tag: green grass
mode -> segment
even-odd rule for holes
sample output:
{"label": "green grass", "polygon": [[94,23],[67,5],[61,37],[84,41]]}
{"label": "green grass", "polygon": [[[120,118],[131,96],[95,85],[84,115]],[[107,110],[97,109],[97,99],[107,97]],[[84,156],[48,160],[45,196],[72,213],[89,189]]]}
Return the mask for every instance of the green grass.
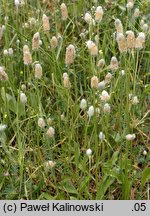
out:
{"label": "green grass", "polygon": [[[0,199],[111,199],[149,199],[150,171],[150,140],[149,136],[150,126],[149,122],[150,116],[149,104],[150,92],[149,78],[150,72],[150,32],[145,32],[146,38],[143,49],[120,54],[114,33],[115,28],[114,22],[117,17],[123,22],[124,33],[128,30],[133,30],[136,36],[143,31],[140,24],[141,19],[145,18],[145,22],[150,26],[150,21],[148,5],[150,1],[135,1],[134,7],[130,12],[126,10],[126,1],[102,1],[95,3],[91,1],[64,1],[68,9],[69,17],[66,22],[61,20],[60,6],[61,0],[56,6],[52,0],[50,5],[39,0],[26,1],[25,5],[16,10],[13,0],[7,1],[3,0],[0,7],[0,27],[5,24],[5,31],[0,43],[0,66],[4,66],[10,80],[6,81],[0,80],[0,124],[6,124],[7,128],[0,133]],[[104,104],[100,98],[102,90],[92,89],[90,84],[92,75],[96,75],[102,82],[108,72],[112,73],[112,81],[104,88],[111,96],[109,103],[111,107],[111,114],[104,114],[103,110]],[[91,7],[102,5],[105,12],[101,23],[94,26],[89,31],[89,25],[82,19],[87,11],[91,12]],[[100,51],[96,57],[91,57],[86,46],[86,41],[94,39],[97,33],[99,37],[98,46]],[[76,51],[76,59],[69,67],[65,65],[65,57],[66,47],[70,44],[74,44]],[[23,62],[23,47],[26,43],[29,46],[34,64],[26,66]],[[32,50],[32,38],[36,31],[40,33],[42,44],[37,52]],[[34,65],[37,61],[42,65],[43,73],[41,80],[34,79]],[[43,33],[42,22],[43,12],[50,18],[50,32]],[[119,62],[119,69],[113,73],[109,68],[110,61],[112,56],[116,56]],[[100,108],[100,115],[94,114],[89,122],[87,114],[88,108],[92,105]],[[48,127],[47,120],[50,116],[52,120],[51,126],[56,130],[54,138],[48,138],[46,134]],[[63,88],[63,75],[66,71],[71,83],[71,89]],[[61,35],[56,49],[51,49],[50,42],[52,36],[57,36]],[[37,20],[35,27],[23,28],[24,23],[28,23],[31,16]],[[82,98],[86,98],[88,106],[85,111],[80,111],[80,102]],[[128,98],[131,93],[138,97],[139,103],[134,106]],[[98,69],[97,63],[100,58],[105,58],[106,66],[102,69]],[[38,126],[38,117],[43,117],[46,123],[46,127],[42,129]],[[12,56],[4,56],[3,52],[12,46],[14,52]],[[27,103],[23,104],[20,100],[21,90],[27,95]],[[133,141],[126,141],[126,135],[135,133],[136,137]],[[140,16],[134,20],[133,13],[137,6],[140,10]],[[44,166],[48,160],[57,162],[53,168]],[[105,139],[100,142],[99,137],[100,130],[105,134]],[[88,157],[85,152],[89,147],[92,151],[92,155]],[[85,38],[81,38],[79,34],[86,30]],[[121,70],[125,70],[125,77],[120,74]],[[22,90],[22,85],[26,85],[26,90]],[[143,154],[144,149],[148,154]],[[94,18],[94,9],[92,14]]]}

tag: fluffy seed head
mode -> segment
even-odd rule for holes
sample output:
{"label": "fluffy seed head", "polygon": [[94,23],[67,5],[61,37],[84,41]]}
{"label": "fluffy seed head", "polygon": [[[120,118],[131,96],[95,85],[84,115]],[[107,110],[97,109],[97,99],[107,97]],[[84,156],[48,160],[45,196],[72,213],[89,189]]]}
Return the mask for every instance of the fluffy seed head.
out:
{"label": "fluffy seed head", "polygon": [[61,9],[61,16],[62,20],[66,21],[68,18],[68,14],[67,5],[66,7],[65,3],[62,3],[60,7]]}
{"label": "fluffy seed head", "polygon": [[128,2],[126,6],[127,6],[127,9],[132,9],[134,5],[132,2]]}
{"label": "fluffy seed head", "polygon": [[101,131],[99,134],[99,138],[102,142],[105,138],[105,136],[103,132]]}
{"label": "fluffy seed head", "polygon": [[30,52],[28,45],[24,45],[23,48],[23,53],[26,52]]}
{"label": "fluffy seed head", "polygon": [[65,76],[63,80],[63,82],[64,88],[68,88],[68,90],[71,86],[71,84],[68,76]]}
{"label": "fluffy seed head", "polygon": [[14,3],[17,8],[20,4],[20,0],[14,0]]}
{"label": "fluffy seed head", "polygon": [[148,31],[149,27],[147,23],[145,23],[142,27],[143,31],[146,32]]}
{"label": "fluffy seed head", "polygon": [[45,163],[45,164],[47,168],[53,168],[56,164],[56,162],[50,160]]}
{"label": "fluffy seed head", "polygon": [[133,141],[136,137],[136,135],[134,134],[127,134],[126,136],[126,140],[129,141]]}
{"label": "fluffy seed head", "polygon": [[98,67],[103,68],[105,65],[105,60],[104,59],[100,59],[97,64]]}
{"label": "fluffy seed head", "polygon": [[0,80],[5,81],[9,80],[8,79],[8,76],[4,69],[5,68],[0,66]]}
{"label": "fluffy seed head", "polygon": [[27,45],[24,45],[23,50],[23,60],[25,65],[33,64],[32,63],[32,57],[29,49]]}
{"label": "fluffy seed head", "polygon": [[119,51],[122,52],[120,53],[127,52],[127,45],[125,36],[121,33],[120,32],[117,36],[117,40],[119,48]]}
{"label": "fluffy seed head", "polygon": [[106,102],[110,100],[110,96],[107,91],[103,90],[100,97],[102,101]]}
{"label": "fluffy seed head", "polygon": [[86,22],[86,23],[90,24],[92,22],[92,18],[90,14],[88,12],[86,13],[85,14],[84,19]]}
{"label": "fluffy seed head", "polygon": [[123,27],[121,22],[120,19],[116,19],[115,22],[115,26],[117,33],[117,34],[122,33],[123,33]]}
{"label": "fluffy seed head", "polygon": [[105,77],[105,83],[109,84],[112,78],[112,74],[111,73],[107,73],[107,75]]}
{"label": "fluffy seed head", "polygon": [[128,0],[126,7],[127,5],[127,9],[132,9],[134,6],[134,0]]}
{"label": "fluffy seed head", "polygon": [[82,99],[80,103],[80,108],[81,110],[85,110],[87,106],[87,103],[86,99]]}
{"label": "fluffy seed head", "polygon": [[58,38],[57,40],[56,36],[53,36],[51,40],[51,45],[53,48],[57,48],[58,44]]}
{"label": "fluffy seed head", "polygon": [[8,50],[6,48],[3,52],[4,56],[8,56]]}
{"label": "fluffy seed head", "polygon": [[125,75],[125,70],[121,70],[120,74],[123,76]]}
{"label": "fluffy seed head", "polygon": [[24,54],[24,58],[23,58],[25,66],[26,65],[32,64],[32,57],[30,52],[25,52]]}
{"label": "fluffy seed head", "polygon": [[90,148],[86,150],[86,154],[89,158],[91,156],[92,152],[92,150]]}
{"label": "fluffy seed head", "polygon": [[66,52],[65,61],[66,65],[69,65],[73,63],[76,56],[76,54],[75,47],[71,44],[66,48]]}
{"label": "fluffy seed head", "polygon": [[4,124],[0,124],[0,132],[3,132],[7,127],[8,126]]}
{"label": "fluffy seed head", "polygon": [[8,53],[11,57],[13,54],[13,49],[11,48],[8,49]]}
{"label": "fluffy seed head", "polygon": [[139,35],[139,37],[143,44],[145,41],[145,34],[142,32],[140,32]]}
{"label": "fluffy seed head", "polygon": [[111,109],[109,104],[107,102],[105,105],[104,103],[104,107],[103,110],[105,114],[108,113],[110,113]]}
{"label": "fluffy seed head", "polygon": [[110,64],[110,68],[112,71],[116,71],[119,67],[117,58],[116,57],[112,57],[111,60]]}
{"label": "fluffy seed head", "polygon": [[136,9],[135,7],[134,14],[133,13],[134,17],[137,17],[135,18],[139,17],[140,11],[137,7]]}
{"label": "fluffy seed head", "polygon": [[142,49],[145,42],[145,34],[142,32],[141,31],[135,41],[135,48]]}
{"label": "fluffy seed head", "polygon": [[42,75],[42,68],[41,64],[35,64],[35,78],[40,79],[41,79]]}
{"label": "fluffy seed head", "polygon": [[95,14],[95,21],[99,23],[100,23],[103,17],[104,12],[103,11],[102,7],[100,6],[99,5],[96,9]]}
{"label": "fluffy seed head", "polygon": [[147,151],[145,149],[143,152],[143,155],[147,155]]}
{"label": "fluffy seed head", "polygon": [[26,93],[21,92],[20,95],[20,99],[21,103],[25,104],[26,102],[27,104],[27,98],[25,94]]}
{"label": "fluffy seed head", "polygon": [[39,118],[38,121],[38,126],[41,128],[45,128],[45,122],[43,118]]}
{"label": "fluffy seed head", "polygon": [[127,47],[132,49],[133,48],[135,47],[135,36],[133,31],[128,31],[126,32],[127,36]]}
{"label": "fluffy seed head", "polygon": [[100,90],[105,88],[105,81],[104,80],[98,83],[98,89],[100,89]]}
{"label": "fluffy seed head", "polygon": [[90,121],[91,118],[94,114],[94,107],[92,106],[90,106],[87,112],[87,113]]}
{"label": "fluffy seed head", "polygon": [[91,79],[91,88],[97,89],[98,87],[99,80],[97,76],[93,76]]}
{"label": "fluffy seed head", "polygon": [[65,71],[65,73],[63,73],[63,79],[66,77],[68,77],[68,75]]}
{"label": "fluffy seed head", "polygon": [[54,137],[55,133],[55,131],[53,127],[49,127],[49,128],[46,133],[46,135],[50,138]]}
{"label": "fluffy seed head", "polygon": [[39,49],[40,43],[39,45],[40,40],[40,36],[39,32],[38,32],[34,34],[32,41],[32,50],[36,50]]}
{"label": "fluffy seed head", "polygon": [[97,56],[98,54],[98,49],[96,45],[93,41],[90,40],[86,42],[86,44],[89,50],[91,55],[93,56]]}
{"label": "fluffy seed head", "polygon": [[49,19],[44,13],[42,18],[43,26],[43,31],[46,32],[50,30],[50,26]]}
{"label": "fluffy seed head", "polygon": [[135,105],[136,105],[140,102],[139,101],[137,96],[134,96],[132,100],[132,104]]}

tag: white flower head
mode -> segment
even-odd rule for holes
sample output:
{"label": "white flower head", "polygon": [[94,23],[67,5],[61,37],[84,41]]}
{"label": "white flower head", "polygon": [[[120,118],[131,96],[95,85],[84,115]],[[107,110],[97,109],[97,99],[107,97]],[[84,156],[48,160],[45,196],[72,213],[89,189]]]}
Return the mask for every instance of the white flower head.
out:
{"label": "white flower head", "polygon": [[20,4],[20,0],[14,0],[14,3],[17,8]]}
{"label": "white flower head", "polygon": [[149,27],[147,23],[145,23],[142,27],[142,28],[146,33]]}
{"label": "white flower head", "polygon": [[105,60],[104,59],[100,59],[97,64],[97,66],[102,68],[102,66],[103,68],[105,64]]}
{"label": "white flower head", "polygon": [[112,74],[111,73],[107,73],[105,77],[105,83],[108,83],[109,84],[112,78]]}
{"label": "white flower head", "polygon": [[125,75],[125,70],[121,70],[120,74],[123,76]]}
{"label": "white flower head", "polygon": [[20,100],[23,104],[27,103],[27,98],[25,94],[26,93],[21,92],[20,95]]}
{"label": "white flower head", "polygon": [[0,124],[0,132],[3,132],[7,127],[8,126],[4,124]]}
{"label": "white flower head", "polygon": [[3,51],[4,55],[4,56],[8,56],[8,50],[6,49]]}
{"label": "white flower head", "polygon": [[145,149],[143,152],[143,155],[147,155],[147,151]]}
{"label": "white flower head", "polygon": [[49,138],[50,138],[54,137],[55,133],[55,129],[52,127],[48,127],[50,128],[46,131],[48,132],[46,133]]}
{"label": "white flower head", "polygon": [[129,141],[133,141],[136,137],[136,135],[134,134],[127,134],[126,136],[126,140]]}
{"label": "white flower head", "polygon": [[139,8],[135,8],[134,12],[133,16],[134,14],[134,17],[138,17],[140,13],[140,12]]}
{"label": "white flower head", "polygon": [[84,17],[84,19],[86,22],[86,23],[90,24],[92,22],[92,18],[91,15],[87,12]]}
{"label": "white flower head", "polygon": [[142,32],[140,32],[139,35],[140,40],[143,42],[145,42],[145,34]]}
{"label": "white flower head", "polygon": [[99,138],[102,142],[105,138],[105,136],[102,131],[99,133]]}
{"label": "white flower head", "polygon": [[86,42],[87,47],[90,49],[92,47],[93,43],[93,41],[89,40]]}
{"label": "white flower head", "polygon": [[94,114],[94,107],[92,106],[90,106],[87,112],[87,113],[89,117],[89,121],[91,118]]}
{"label": "white flower head", "polygon": [[89,50],[91,55],[94,56],[98,55],[98,47],[97,46],[93,41],[89,40],[87,41],[86,42],[86,46],[87,46]]}
{"label": "white flower head", "polygon": [[13,49],[11,48],[8,49],[8,53],[11,57],[13,54]]}
{"label": "white flower head", "polygon": [[75,59],[76,55],[75,45],[74,47],[74,45],[70,44],[66,49],[65,61],[66,65],[69,65],[73,63]]}
{"label": "white flower head", "polygon": [[47,168],[53,168],[56,164],[56,162],[50,160],[45,163],[45,164]]}
{"label": "white flower head", "polygon": [[134,5],[134,2],[129,1],[126,6],[127,6],[127,9],[132,9]]}
{"label": "white flower head", "polygon": [[103,110],[105,114],[108,113],[110,113],[111,109],[109,104],[107,102],[105,105],[104,103],[104,107]]}
{"label": "white flower head", "polygon": [[91,156],[92,152],[92,150],[90,148],[86,150],[86,154],[89,158]]}
{"label": "white flower head", "polygon": [[105,81],[104,80],[98,83],[98,89],[100,90],[105,88]]}
{"label": "white flower head", "polygon": [[102,101],[106,102],[110,100],[110,96],[107,91],[103,90],[101,96],[100,97]]}
{"label": "white flower head", "polygon": [[40,117],[38,120],[38,126],[41,128],[45,128],[45,123],[44,119]]}
{"label": "white flower head", "polygon": [[136,105],[140,102],[139,101],[137,96],[134,96],[132,100],[132,104],[135,105]]}
{"label": "white flower head", "polygon": [[68,77],[68,75],[65,71],[65,73],[63,73],[63,79],[66,77]]}
{"label": "white flower head", "polygon": [[103,7],[99,6],[96,8],[95,15],[95,21],[99,23],[101,22],[102,18],[104,13],[102,8]]}
{"label": "white flower head", "polygon": [[40,79],[41,79],[42,75],[43,71],[42,73],[42,68],[41,64],[37,63],[36,65],[35,63],[35,78]]}
{"label": "white flower head", "polygon": [[87,106],[87,102],[86,99],[82,99],[80,103],[80,106],[81,110],[85,110]]}

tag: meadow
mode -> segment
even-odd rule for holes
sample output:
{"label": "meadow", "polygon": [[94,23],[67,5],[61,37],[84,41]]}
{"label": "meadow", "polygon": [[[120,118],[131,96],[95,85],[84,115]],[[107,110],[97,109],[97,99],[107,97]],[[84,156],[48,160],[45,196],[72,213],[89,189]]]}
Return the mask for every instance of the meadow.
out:
{"label": "meadow", "polygon": [[83,0],[1,0],[0,5],[0,199],[55,200],[117,200],[150,199],[150,81],[150,0],[115,0],[93,0],[89,1]]}

